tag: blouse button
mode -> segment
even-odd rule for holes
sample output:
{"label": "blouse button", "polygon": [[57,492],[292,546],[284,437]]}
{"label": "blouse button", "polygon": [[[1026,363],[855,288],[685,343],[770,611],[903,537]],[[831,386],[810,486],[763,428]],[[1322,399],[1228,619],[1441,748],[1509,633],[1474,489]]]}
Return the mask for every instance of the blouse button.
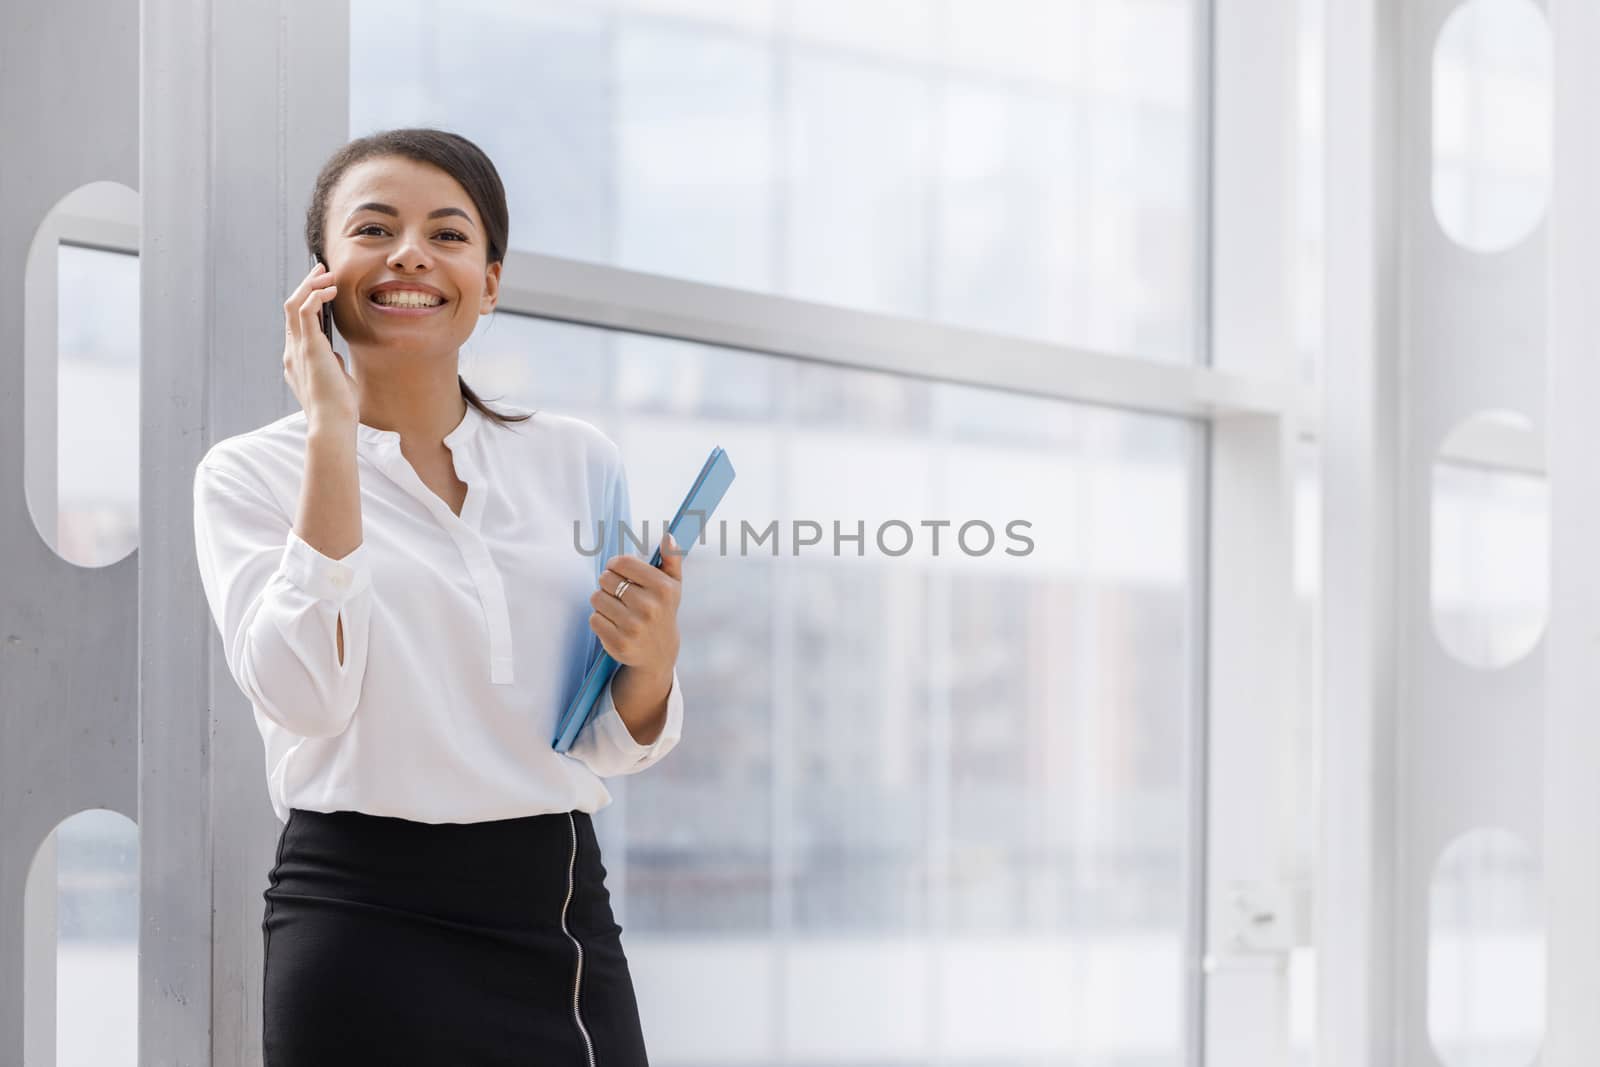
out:
{"label": "blouse button", "polygon": [[345,588],[349,583],[349,576],[343,572],[335,572],[330,575],[330,580],[333,585],[338,588]]}

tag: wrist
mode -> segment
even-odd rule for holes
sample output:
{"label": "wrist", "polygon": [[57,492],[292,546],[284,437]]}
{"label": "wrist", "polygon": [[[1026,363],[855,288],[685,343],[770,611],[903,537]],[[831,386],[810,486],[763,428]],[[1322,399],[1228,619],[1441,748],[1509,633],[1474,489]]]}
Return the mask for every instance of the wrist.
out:
{"label": "wrist", "polygon": [[358,420],[356,417],[307,412],[307,437],[334,442],[340,442],[355,439]]}
{"label": "wrist", "polygon": [[625,665],[627,670],[631,672],[637,680],[638,684],[647,684],[653,688],[659,688],[666,689],[670,686],[673,675],[673,669],[669,667],[665,670],[645,668],[634,665]]}

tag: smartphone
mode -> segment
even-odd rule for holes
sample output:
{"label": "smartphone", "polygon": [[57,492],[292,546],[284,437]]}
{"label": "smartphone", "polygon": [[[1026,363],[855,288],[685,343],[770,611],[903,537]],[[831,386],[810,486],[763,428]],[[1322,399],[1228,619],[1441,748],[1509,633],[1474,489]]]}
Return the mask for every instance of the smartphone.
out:
{"label": "smartphone", "polygon": [[[329,343],[331,349],[333,343],[333,327],[331,309],[331,302],[325,302],[319,309],[319,318],[320,326]],[[313,265],[320,263],[326,268],[326,264],[320,255],[312,253]]]}

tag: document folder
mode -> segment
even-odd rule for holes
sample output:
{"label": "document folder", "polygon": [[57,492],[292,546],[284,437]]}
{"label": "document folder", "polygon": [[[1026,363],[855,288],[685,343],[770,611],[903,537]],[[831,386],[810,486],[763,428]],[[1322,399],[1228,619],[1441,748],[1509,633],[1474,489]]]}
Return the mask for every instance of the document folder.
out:
{"label": "document folder", "polygon": [[[704,527],[736,475],[724,449],[714,446],[668,528],[678,546],[678,552],[685,556],[701,538]],[[601,692],[620,664],[603,648],[560,720],[552,745],[555,751],[566,753],[578,735],[593,715]],[[660,568],[663,549],[659,543],[649,563]]]}

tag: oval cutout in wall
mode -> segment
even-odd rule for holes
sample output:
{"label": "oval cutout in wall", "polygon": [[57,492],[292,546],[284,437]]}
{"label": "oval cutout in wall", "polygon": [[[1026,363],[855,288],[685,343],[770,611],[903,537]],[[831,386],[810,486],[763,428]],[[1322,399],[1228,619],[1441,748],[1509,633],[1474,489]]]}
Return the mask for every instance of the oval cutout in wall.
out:
{"label": "oval cutout in wall", "polygon": [[1435,45],[1432,75],[1432,203],[1439,226],[1452,240],[1469,249],[1487,254],[1512,247],[1528,236],[1544,218],[1549,205],[1553,114],[1552,91],[1552,46],[1548,21],[1541,9],[1529,0],[1467,0],[1446,19]]}
{"label": "oval cutout in wall", "polygon": [[1537,858],[1516,834],[1488,827],[1466,833],[1446,847],[1436,864],[1430,888],[1428,970],[1428,1030],[1436,1053],[1447,1067],[1527,1067],[1538,1054],[1544,1030],[1546,949],[1540,865]]}
{"label": "oval cutout in wall", "polygon": [[58,202],[39,227],[30,248],[24,283],[24,440],[26,495],[30,512],[42,539],[65,560],[89,568],[115,563],[137,548],[139,511],[140,352],[138,228],[138,194],[118,183],[98,182],[80,188]]}
{"label": "oval cutout in wall", "polygon": [[137,1052],[139,898],[138,825],[119,812],[89,808],[60,822],[36,852],[30,868],[24,902],[24,1044],[27,1062],[135,1067]]}
{"label": "oval cutout in wall", "polygon": [[1549,612],[1549,486],[1544,472],[1543,443],[1528,419],[1512,412],[1487,412],[1464,421],[1446,436],[1433,465],[1431,527],[1430,598],[1434,630],[1443,648],[1462,662],[1483,669],[1499,668],[1523,658],[1540,642]]}

